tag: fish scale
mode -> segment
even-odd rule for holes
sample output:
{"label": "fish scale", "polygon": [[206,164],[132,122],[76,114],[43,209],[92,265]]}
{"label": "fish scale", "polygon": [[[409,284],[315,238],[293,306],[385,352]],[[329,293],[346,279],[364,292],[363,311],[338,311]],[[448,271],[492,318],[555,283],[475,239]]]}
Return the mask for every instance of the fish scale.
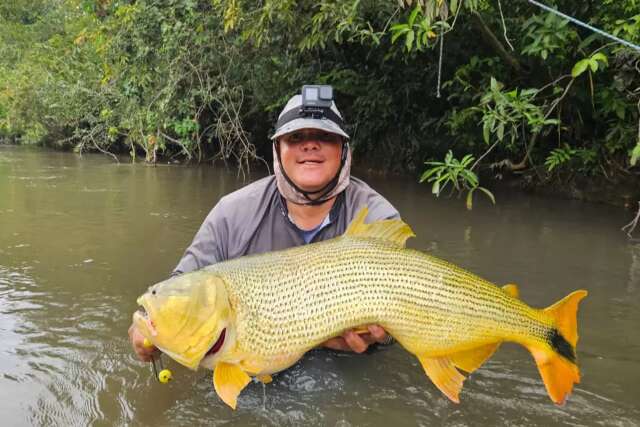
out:
{"label": "fish scale", "polygon": [[[208,271],[220,275],[225,281],[238,318],[243,320],[237,330],[238,345],[245,351],[267,357],[304,352],[326,340],[360,324],[379,323],[401,342],[411,343],[420,341],[418,346],[434,354],[446,352],[464,342],[466,348],[481,345],[501,336],[499,328],[493,335],[488,332],[501,325],[507,325],[520,331],[510,331],[512,336],[537,334],[541,339],[553,322],[488,282],[459,268],[418,251],[402,249],[378,239],[345,236],[315,244],[312,251],[307,247],[291,249],[284,253],[270,253],[242,258],[208,267]],[[493,324],[482,328],[475,328],[476,339],[470,336],[469,320],[471,315]]]}

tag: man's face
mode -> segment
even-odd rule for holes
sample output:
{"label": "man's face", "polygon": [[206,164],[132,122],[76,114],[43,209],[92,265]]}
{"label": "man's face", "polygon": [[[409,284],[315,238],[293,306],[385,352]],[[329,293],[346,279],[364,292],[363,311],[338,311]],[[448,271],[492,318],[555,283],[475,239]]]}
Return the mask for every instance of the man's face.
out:
{"label": "man's face", "polygon": [[288,177],[301,189],[309,192],[318,191],[328,184],[336,175],[340,167],[342,150],[342,137],[335,134],[315,129],[301,129],[282,136],[279,140],[280,144],[280,154],[282,166]]}

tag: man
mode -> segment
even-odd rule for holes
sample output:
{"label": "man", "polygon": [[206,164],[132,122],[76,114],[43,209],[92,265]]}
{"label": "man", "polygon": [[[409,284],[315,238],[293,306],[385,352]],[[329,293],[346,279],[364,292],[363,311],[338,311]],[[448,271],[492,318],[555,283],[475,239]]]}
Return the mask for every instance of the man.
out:
{"label": "man", "polygon": [[[383,219],[400,218],[397,209],[362,181],[350,176],[351,154],[342,118],[333,100],[331,86],[303,86],[303,94],[292,97],[280,114],[273,137],[274,174],[246,186],[222,198],[210,212],[174,271],[174,275],[196,270],[211,264],[246,255],[278,250],[333,238],[342,234],[361,207],[367,205],[369,209],[367,222]],[[342,336],[330,339],[322,345],[337,350],[363,352],[374,342],[386,342],[390,339],[379,325],[367,325],[368,333],[345,332]],[[132,325],[128,332],[135,352],[142,361],[150,361],[154,350],[143,346],[143,337]],[[313,100],[325,96],[325,105],[318,105]],[[316,94],[308,91],[316,88]]]}

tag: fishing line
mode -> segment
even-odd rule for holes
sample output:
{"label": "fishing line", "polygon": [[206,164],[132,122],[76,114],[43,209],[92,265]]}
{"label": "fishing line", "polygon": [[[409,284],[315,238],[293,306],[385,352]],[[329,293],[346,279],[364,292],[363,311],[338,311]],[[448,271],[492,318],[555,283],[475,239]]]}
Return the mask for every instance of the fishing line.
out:
{"label": "fishing line", "polygon": [[444,34],[442,34],[440,38],[439,60],[438,68],[437,83],[437,93],[436,97],[439,98],[441,97],[441,80],[442,72],[443,52]]}
{"label": "fishing line", "polygon": [[530,3],[549,12],[568,20],[576,24],[617,42],[640,52],[640,46],[615,36],[609,33],[599,29],[575,18],[565,14],[557,10],[545,5],[540,3],[535,0],[526,0]]}

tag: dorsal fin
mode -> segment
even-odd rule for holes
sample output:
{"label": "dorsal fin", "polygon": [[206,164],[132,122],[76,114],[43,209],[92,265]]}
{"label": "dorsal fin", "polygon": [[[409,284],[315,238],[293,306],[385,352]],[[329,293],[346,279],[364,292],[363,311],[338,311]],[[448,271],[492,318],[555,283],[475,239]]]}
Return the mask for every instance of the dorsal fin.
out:
{"label": "dorsal fin", "polygon": [[400,219],[380,220],[376,221],[370,224],[364,224],[368,213],[368,207],[364,206],[357,214],[346,230],[345,235],[356,237],[366,237],[379,239],[394,243],[400,247],[404,247],[407,239],[416,236],[408,225]]}

